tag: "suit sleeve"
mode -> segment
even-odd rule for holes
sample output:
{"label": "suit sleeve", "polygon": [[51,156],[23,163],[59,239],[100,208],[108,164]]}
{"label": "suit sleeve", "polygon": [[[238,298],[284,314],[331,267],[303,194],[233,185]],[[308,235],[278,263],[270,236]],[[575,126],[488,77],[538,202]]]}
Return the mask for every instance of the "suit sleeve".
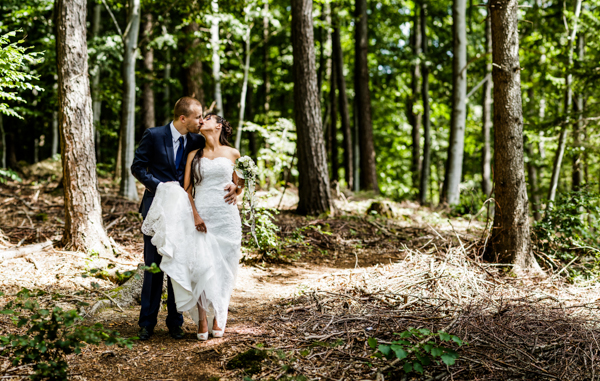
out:
{"label": "suit sleeve", "polygon": [[154,151],[154,140],[149,129],[147,129],[144,133],[139,145],[135,152],[134,159],[131,167],[131,171],[135,178],[141,182],[147,189],[153,193],[155,193],[160,181],[151,174],[148,170],[149,165],[151,160],[151,156]]}

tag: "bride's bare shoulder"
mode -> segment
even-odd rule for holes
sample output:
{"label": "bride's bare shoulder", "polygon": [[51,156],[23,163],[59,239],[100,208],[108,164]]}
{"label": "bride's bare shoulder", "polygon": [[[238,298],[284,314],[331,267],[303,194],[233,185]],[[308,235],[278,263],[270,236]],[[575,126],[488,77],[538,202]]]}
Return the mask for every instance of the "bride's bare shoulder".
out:
{"label": "bride's bare shoulder", "polygon": [[191,161],[196,155],[196,153],[200,150],[198,149],[191,151],[188,155],[187,159],[189,160],[187,161]]}
{"label": "bride's bare shoulder", "polygon": [[239,159],[241,155],[240,154],[238,150],[232,147],[228,147],[228,154],[230,157],[234,162],[238,159]]}

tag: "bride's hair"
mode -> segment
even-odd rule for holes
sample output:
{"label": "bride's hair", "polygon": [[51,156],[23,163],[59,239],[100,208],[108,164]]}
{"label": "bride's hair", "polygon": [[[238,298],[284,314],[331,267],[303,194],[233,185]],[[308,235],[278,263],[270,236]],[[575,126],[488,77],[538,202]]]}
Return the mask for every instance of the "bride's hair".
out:
{"label": "bride's hair", "polygon": [[[206,114],[206,117],[216,118],[216,122],[222,126],[221,131],[219,138],[219,144],[231,147],[231,145],[228,140],[232,134],[232,128],[230,124],[227,120],[220,116],[214,113]],[[191,170],[193,182],[190,182],[190,186],[196,185],[201,183],[202,179],[201,168],[201,159],[203,156],[204,147],[198,150],[192,161],[192,165]],[[193,190],[196,188],[192,188]]]}

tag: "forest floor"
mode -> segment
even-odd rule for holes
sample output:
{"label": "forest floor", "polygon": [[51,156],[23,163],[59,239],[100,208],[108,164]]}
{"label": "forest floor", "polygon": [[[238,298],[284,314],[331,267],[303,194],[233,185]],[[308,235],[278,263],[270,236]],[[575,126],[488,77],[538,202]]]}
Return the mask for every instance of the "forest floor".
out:
{"label": "forest floor", "polygon": [[[600,376],[600,315],[600,285],[596,281],[572,284],[553,274],[538,278],[516,277],[509,268],[483,262],[480,256],[487,234],[483,223],[464,218],[448,218],[444,212],[422,208],[410,203],[394,204],[395,218],[376,217],[365,213],[372,200],[352,197],[335,201],[339,211],[335,217],[317,218],[300,217],[284,209],[276,219],[286,243],[282,251],[285,261],[265,262],[246,248],[232,300],[225,338],[198,342],[195,337],[195,327],[187,316],[184,324],[185,340],[171,340],[164,322],[166,311],[162,308],[154,336],[146,342],[136,341],[132,349],[101,345],[86,347],[81,354],[68,356],[70,378],[80,380],[390,380],[592,380]],[[106,309],[93,316],[86,315],[91,304],[117,285],[113,281],[93,276],[91,269],[133,270],[142,259],[141,219],[137,211],[138,204],[119,199],[111,181],[100,179],[104,223],[118,250],[114,257],[100,258],[53,248],[0,263],[0,307],[14,299],[21,288],[45,291],[37,300],[42,305],[56,305],[65,309],[79,309],[86,318],[82,324],[100,323],[126,337],[136,337],[139,306]],[[64,222],[63,201],[55,183],[16,183],[0,184],[0,226],[8,246],[21,246],[60,238]],[[440,342],[439,338],[411,338],[405,348],[409,357],[402,361],[376,357],[368,338],[376,338],[379,344],[389,344],[410,327],[449,332],[467,343]],[[456,351],[460,357],[451,367],[437,361],[424,367],[424,373],[405,373],[401,365],[418,360],[415,344],[429,341]],[[11,366],[7,356],[0,356],[0,377],[4,380],[24,380],[32,368]],[[0,335],[19,331],[6,316],[0,315]]]}

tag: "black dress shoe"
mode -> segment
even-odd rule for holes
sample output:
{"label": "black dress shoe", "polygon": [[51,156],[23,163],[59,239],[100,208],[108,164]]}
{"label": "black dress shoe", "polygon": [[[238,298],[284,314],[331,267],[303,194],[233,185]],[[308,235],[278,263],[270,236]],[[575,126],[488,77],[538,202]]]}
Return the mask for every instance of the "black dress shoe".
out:
{"label": "black dress shoe", "polygon": [[151,337],[152,333],[152,332],[147,329],[146,327],[143,327],[139,330],[138,335],[139,339],[144,341],[149,339]]}
{"label": "black dress shoe", "polygon": [[172,338],[177,340],[185,338],[184,337],[184,332],[180,326],[175,326],[177,327],[170,327],[169,329],[169,333]]}

